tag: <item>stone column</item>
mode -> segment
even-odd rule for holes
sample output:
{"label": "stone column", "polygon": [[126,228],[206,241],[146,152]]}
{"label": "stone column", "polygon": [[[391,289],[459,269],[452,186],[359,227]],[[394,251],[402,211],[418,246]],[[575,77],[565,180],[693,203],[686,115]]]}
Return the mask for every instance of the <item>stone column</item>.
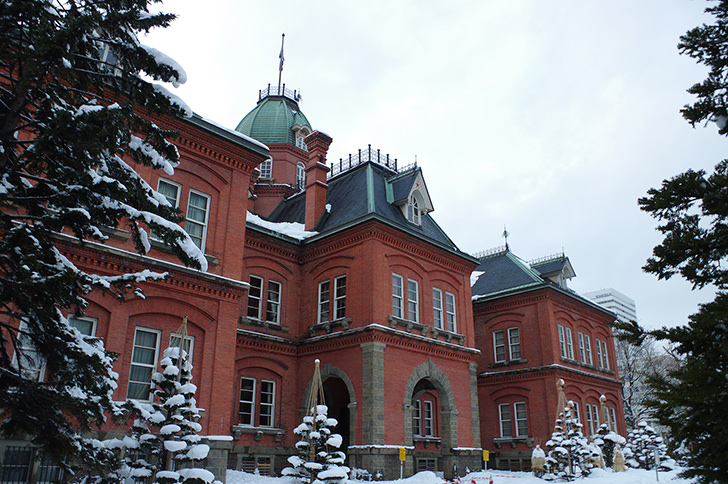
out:
{"label": "stone column", "polygon": [[472,440],[472,447],[481,447],[479,415],[478,393],[477,388],[477,364],[472,362],[468,364],[469,368],[470,380],[471,412],[472,430],[473,437]]}
{"label": "stone column", "polygon": [[385,344],[378,342],[361,343],[362,353],[362,362],[363,378],[362,387],[363,391],[362,406],[362,445],[384,445],[384,354]]}

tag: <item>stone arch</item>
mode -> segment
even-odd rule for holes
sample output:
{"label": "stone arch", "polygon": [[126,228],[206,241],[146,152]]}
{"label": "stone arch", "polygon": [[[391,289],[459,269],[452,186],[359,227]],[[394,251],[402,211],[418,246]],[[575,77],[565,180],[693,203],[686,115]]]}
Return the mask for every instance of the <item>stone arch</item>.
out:
{"label": "stone arch", "polygon": [[457,416],[458,412],[455,405],[454,392],[447,376],[441,369],[436,366],[432,360],[428,359],[427,361],[413,369],[406,383],[403,402],[404,418],[404,437],[405,445],[413,446],[412,423],[412,400],[415,388],[418,382],[424,379],[434,386],[439,395],[440,401],[442,447],[448,449],[458,447],[457,426]]}
{"label": "stone arch", "polygon": [[[348,425],[349,433],[352,437],[356,435],[356,419],[358,403],[356,397],[355,388],[352,381],[344,371],[327,363],[324,367],[320,369],[321,379],[325,386],[327,380],[331,378],[336,378],[342,381],[346,388],[348,396]],[[306,407],[311,395],[313,383],[313,377],[308,382],[304,391],[299,413],[302,419],[306,414],[308,410]]]}

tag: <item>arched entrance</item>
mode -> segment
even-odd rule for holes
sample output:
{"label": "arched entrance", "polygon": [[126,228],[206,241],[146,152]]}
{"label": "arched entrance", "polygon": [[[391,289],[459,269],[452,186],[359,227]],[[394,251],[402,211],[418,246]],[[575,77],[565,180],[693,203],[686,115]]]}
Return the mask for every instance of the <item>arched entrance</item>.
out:
{"label": "arched entrance", "polygon": [[324,394],[329,417],[335,418],[338,422],[335,432],[340,434],[343,438],[341,449],[345,451],[350,444],[350,420],[349,397],[347,387],[343,380],[337,377],[330,376],[323,381]]}

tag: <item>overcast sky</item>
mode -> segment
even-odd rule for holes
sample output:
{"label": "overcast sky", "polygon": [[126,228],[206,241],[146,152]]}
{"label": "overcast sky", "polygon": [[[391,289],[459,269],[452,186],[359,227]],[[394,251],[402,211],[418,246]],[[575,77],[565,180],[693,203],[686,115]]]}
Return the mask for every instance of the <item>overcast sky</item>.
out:
{"label": "overcast sky", "polygon": [[636,202],[648,189],[689,168],[709,170],[724,157],[725,138],[718,135],[715,125],[693,129],[678,112],[692,98],[684,90],[705,77],[706,69],[676,51],[680,34],[711,19],[702,12],[708,2],[693,0],[614,0],[606,1],[562,0],[370,0],[366,1],[168,0],[162,9],[180,15],[170,28],[153,33],[144,41],[171,56],[185,68],[189,81],[175,91],[199,114],[231,129],[256,105],[258,90],[277,83],[281,33],[286,33],[283,83],[303,93],[301,108],[314,128],[333,136],[329,162],[370,144],[404,163],[419,161],[434,205],[433,217],[463,251],[471,253],[502,245],[504,224],[509,232],[509,247],[525,261],[565,251],[578,275],[569,285],[579,293],[611,287],[636,300],[639,322],[649,327],[682,324],[700,303],[712,299],[712,292],[693,292],[689,284],[677,278],[664,282],[640,269],[661,239],[654,220],[639,210]]}

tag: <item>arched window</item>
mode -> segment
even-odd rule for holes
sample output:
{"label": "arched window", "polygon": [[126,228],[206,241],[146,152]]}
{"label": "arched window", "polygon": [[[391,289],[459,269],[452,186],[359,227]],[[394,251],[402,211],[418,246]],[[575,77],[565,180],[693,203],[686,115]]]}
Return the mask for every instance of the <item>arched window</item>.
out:
{"label": "arched window", "polygon": [[412,406],[412,429],[414,437],[440,437],[440,423],[438,417],[440,410],[437,392],[432,385],[426,380],[421,380],[416,386],[413,393]]}
{"label": "arched window", "polygon": [[407,211],[407,215],[408,221],[417,225],[420,225],[420,211],[419,204],[415,196],[411,194],[410,198]]}
{"label": "arched window", "polygon": [[305,172],[305,165],[302,161],[297,163],[296,180],[296,187],[298,191],[304,190],[306,177]]}
{"label": "arched window", "polygon": [[260,178],[267,179],[272,178],[272,159],[268,157],[260,166],[260,172],[261,170]]}

